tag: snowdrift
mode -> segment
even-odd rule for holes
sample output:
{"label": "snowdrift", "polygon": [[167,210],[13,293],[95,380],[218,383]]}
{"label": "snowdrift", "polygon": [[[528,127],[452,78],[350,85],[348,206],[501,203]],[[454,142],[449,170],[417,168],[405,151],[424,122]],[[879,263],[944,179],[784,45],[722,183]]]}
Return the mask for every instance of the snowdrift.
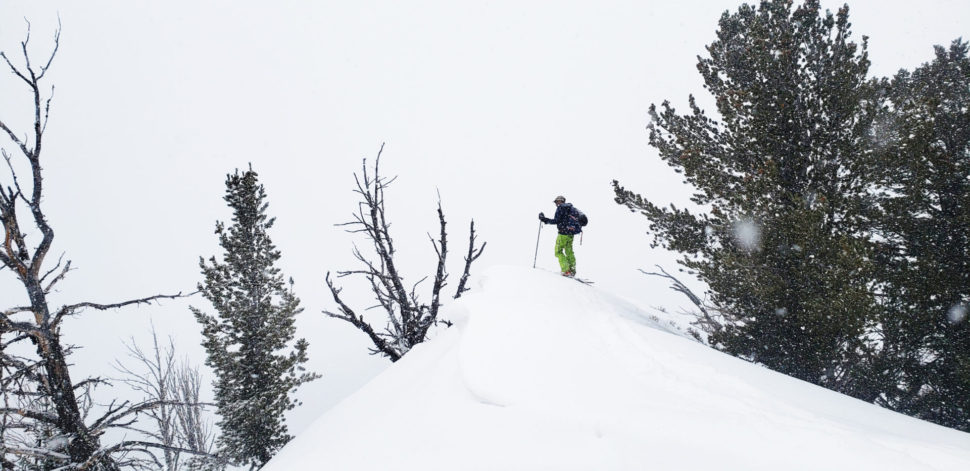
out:
{"label": "snowdrift", "polygon": [[287,446],[263,470],[449,470],[746,470],[970,470],[970,435],[897,414],[725,355],[675,333],[666,323],[598,289],[544,271],[496,266],[478,277],[478,286],[444,312],[456,325],[412,351],[377,378],[323,416]]}

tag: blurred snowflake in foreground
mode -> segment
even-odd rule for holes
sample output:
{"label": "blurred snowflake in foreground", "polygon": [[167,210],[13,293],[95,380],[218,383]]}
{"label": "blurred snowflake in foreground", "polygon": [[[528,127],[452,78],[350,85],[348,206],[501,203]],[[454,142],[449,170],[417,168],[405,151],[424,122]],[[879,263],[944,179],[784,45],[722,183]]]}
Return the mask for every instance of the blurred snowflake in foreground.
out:
{"label": "blurred snowflake in foreground", "polygon": [[963,303],[958,303],[949,309],[947,316],[949,320],[952,324],[957,324],[965,320],[967,316],[968,310],[967,304]]}
{"label": "blurred snowflake in foreground", "polygon": [[734,238],[742,249],[749,252],[760,250],[761,236],[761,228],[755,221],[748,219],[735,222],[733,229]]}

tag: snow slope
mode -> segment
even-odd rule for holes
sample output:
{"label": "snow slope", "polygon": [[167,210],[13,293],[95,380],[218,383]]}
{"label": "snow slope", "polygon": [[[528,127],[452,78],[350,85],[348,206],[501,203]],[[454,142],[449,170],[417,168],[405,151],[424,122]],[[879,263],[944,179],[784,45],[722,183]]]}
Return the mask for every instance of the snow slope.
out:
{"label": "snow slope", "polygon": [[478,277],[479,284],[445,312],[456,325],[416,349],[322,417],[289,444],[263,470],[557,470],[970,470],[970,435],[897,414],[722,354],[684,337],[641,310],[598,289],[544,271],[495,266]]}

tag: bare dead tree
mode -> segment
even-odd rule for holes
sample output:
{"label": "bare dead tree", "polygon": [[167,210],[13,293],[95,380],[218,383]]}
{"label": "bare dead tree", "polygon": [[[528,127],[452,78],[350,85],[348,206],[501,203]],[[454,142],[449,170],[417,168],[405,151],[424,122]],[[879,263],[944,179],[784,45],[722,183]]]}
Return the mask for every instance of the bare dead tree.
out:
{"label": "bare dead tree", "polygon": [[[21,134],[0,118],[0,129],[15,149],[12,153],[0,145],[0,150],[9,170],[9,180],[0,181],[0,221],[3,231],[0,253],[0,272],[10,271],[25,290],[27,303],[0,311],[0,340],[3,346],[3,393],[6,403],[0,412],[8,424],[15,424],[26,439],[15,443],[5,439],[5,458],[12,461],[18,456],[39,457],[57,465],[60,470],[118,470],[120,465],[116,457],[140,450],[139,446],[119,444],[103,448],[100,437],[106,430],[125,425],[135,414],[155,404],[130,404],[114,407],[92,423],[86,423],[83,395],[98,380],[86,380],[76,384],[71,376],[68,359],[71,347],[62,342],[61,331],[64,320],[86,309],[105,310],[181,297],[181,293],[173,295],[156,295],[138,299],[106,304],[83,302],[52,308],[47,298],[56,285],[69,273],[71,264],[61,256],[53,266],[47,263],[55,233],[43,210],[44,190],[41,155],[53,91],[47,92],[42,84],[59,47],[60,25],[55,32],[51,54],[40,64],[33,63],[28,50],[30,32],[29,23],[26,38],[21,42],[22,64],[18,65],[3,51],[0,55],[17,80],[27,85],[33,103],[31,131]],[[29,436],[45,442],[44,446],[31,448]],[[37,437],[49,430],[56,435],[52,437]]]}
{"label": "bare dead tree", "polygon": [[[175,362],[174,342],[171,338],[164,349],[159,346],[157,334],[153,325],[152,330],[152,350],[147,354],[132,339],[127,343],[128,355],[147,371],[135,371],[119,361],[114,368],[125,375],[121,380],[134,390],[144,396],[145,400],[153,400],[165,404],[147,411],[146,414],[156,426],[151,429],[136,429],[140,432],[165,445],[174,445],[176,440],[173,425],[174,407],[167,404],[174,401],[169,385]],[[173,471],[177,465],[177,452],[166,449],[162,451],[166,471]]]}
{"label": "bare dead tree", "polygon": [[192,450],[197,453],[185,461],[185,469],[194,470],[208,470],[223,469],[226,461],[221,457],[217,456],[215,450],[215,433],[210,420],[206,418],[204,411],[210,404],[201,402],[202,378],[197,366],[190,365],[187,360],[176,366],[175,372],[171,377],[170,389],[182,404],[175,408],[175,419],[174,424],[177,447]]}
{"label": "bare dead tree", "polygon": [[[448,250],[445,218],[439,197],[437,211],[440,229],[437,240],[429,234],[437,259],[437,264],[431,288],[430,303],[421,302],[416,288],[429,277],[423,278],[408,289],[395,260],[396,250],[385,211],[385,191],[395,179],[382,177],[379,172],[380,158],[384,147],[383,143],[374,164],[372,175],[368,171],[366,158],[363,163],[361,176],[355,174],[356,190],[361,199],[353,221],[339,225],[351,233],[364,235],[373,247],[373,255],[367,256],[355,245],[354,256],[363,265],[363,269],[337,272],[338,277],[359,276],[367,280],[380,308],[384,309],[388,319],[385,329],[380,333],[361,315],[357,314],[340,296],[342,288],[336,287],[328,271],[326,281],[339,311],[322,311],[328,316],[347,321],[366,334],[373,343],[372,354],[381,354],[396,362],[415,345],[426,340],[430,328],[438,323],[441,291],[446,286],[448,275],[446,268]],[[477,247],[473,220],[470,227],[469,247],[463,274],[454,298],[458,298],[467,290],[466,285],[472,263],[480,256],[486,244]]]}
{"label": "bare dead tree", "polygon": [[[162,464],[165,471],[197,468],[198,463],[218,461],[217,457],[212,453],[213,435],[208,421],[203,416],[204,407],[213,405],[200,402],[201,379],[197,368],[191,366],[186,362],[176,363],[174,340],[170,337],[164,347],[160,344],[156,330],[153,325],[151,350],[147,352],[141,349],[133,339],[127,344],[129,355],[141,368],[132,368],[118,361],[115,368],[124,375],[123,382],[142,395],[146,403],[154,402],[158,406],[145,410],[144,415],[149,421],[149,427],[136,423],[125,428],[140,433],[165,447],[156,449],[146,448],[143,452],[154,456],[154,461]],[[193,451],[193,455],[188,461],[183,457],[185,449]]]}
{"label": "bare dead tree", "polygon": [[[639,271],[647,275],[665,278],[672,282],[671,289],[684,295],[699,309],[700,313],[690,313],[695,319],[690,323],[701,331],[708,335],[717,331],[723,328],[723,323],[718,320],[717,308],[706,303],[683,283],[679,279],[665,271],[660,265],[655,265],[661,273],[650,272],[640,269]],[[701,339],[700,335],[695,331],[689,332],[700,341]]]}

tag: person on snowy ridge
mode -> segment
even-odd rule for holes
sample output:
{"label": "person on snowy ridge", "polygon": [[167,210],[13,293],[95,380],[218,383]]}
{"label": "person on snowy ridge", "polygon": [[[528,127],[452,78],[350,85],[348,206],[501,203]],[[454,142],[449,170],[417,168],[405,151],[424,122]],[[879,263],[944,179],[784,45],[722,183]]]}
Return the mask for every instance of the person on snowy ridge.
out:
{"label": "person on snowy ridge", "polygon": [[576,261],[573,249],[573,242],[574,236],[582,231],[581,212],[575,210],[572,204],[566,203],[566,199],[562,196],[557,196],[554,201],[557,208],[553,219],[546,218],[542,212],[539,213],[539,220],[546,224],[556,224],[559,234],[556,240],[555,249],[555,254],[560,264],[562,275],[574,277],[576,273]]}

